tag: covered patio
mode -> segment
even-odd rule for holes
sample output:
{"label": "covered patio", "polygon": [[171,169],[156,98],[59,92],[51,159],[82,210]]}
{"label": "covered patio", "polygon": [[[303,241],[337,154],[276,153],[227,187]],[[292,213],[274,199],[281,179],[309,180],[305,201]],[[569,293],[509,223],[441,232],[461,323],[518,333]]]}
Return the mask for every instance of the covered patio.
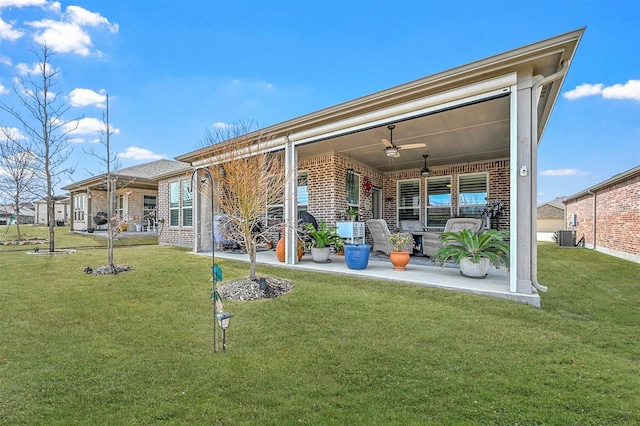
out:
{"label": "covered patio", "polygon": [[[296,257],[297,237],[295,230],[298,212],[302,209],[330,224],[338,223],[346,209],[359,208],[361,219],[382,218],[393,233],[402,219],[419,220],[427,230],[440,230],[450,217],[480,217],[484,200],[501,202],[505,210],[493,225],[509,232],[511,268],[494,285],[490,279],[473,282],[457,279],[457,271],[430,267],[421,272],[408,272],[401,278],[374,263],[361,274],[377,274],[383,278],[496,295],[503,294],[511,299],[538,300],[538,291],[546,289],[537,279],[537,235],[536,231],[537,149],[584,30],[577,30],[277,124],[248,136],[260,152],[284,152],[286,176],[298,176],[285,185],[282,212],[285,224],[286,262],[288,267],[307,268],[329,271],[339,267],[340,259],[328,265],[307,265]],[[197,194],[194,198],[194,251],[210,251],[212,210]],[[217,145],[176,157],[198,169],[222,163],[223,158]],[[437,212],[429,189],[439,187],[446,191],[448,203]],[[349,190],[350,178],[358,189],[366,182],[367,189]],[[270,253],[261,253],[258,262],[267,261]],[[339,268],[340,273],[360,274],[345,268]],[[271,135],[268,141],[260,140],[263,134]],[[304,193],[304,203],[298,195]],[[302,175],[305,183],[299,184]]]}

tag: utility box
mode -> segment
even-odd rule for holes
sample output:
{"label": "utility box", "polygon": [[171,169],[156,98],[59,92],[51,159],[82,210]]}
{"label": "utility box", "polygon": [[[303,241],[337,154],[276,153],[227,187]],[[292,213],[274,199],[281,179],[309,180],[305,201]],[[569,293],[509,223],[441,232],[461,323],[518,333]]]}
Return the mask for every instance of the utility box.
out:
{"label": "utility box", "polygon": [[557,230],[558,237],[557,241],[559,246],[564,247],[574,247],[576,240],[575,231],[571,230]]}

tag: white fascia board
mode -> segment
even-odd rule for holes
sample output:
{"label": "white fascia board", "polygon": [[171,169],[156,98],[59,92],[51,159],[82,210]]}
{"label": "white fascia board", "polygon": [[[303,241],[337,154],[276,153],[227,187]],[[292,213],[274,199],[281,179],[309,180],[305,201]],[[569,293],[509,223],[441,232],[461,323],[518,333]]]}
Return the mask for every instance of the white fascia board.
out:
{"label": "white fascia board", "polygon": [[362,130],[369,128],[383,125],[391,121],[401,121],[413,117],[436,112],[440,110],[452,108],[468,103],[500,95],[509,92],[512,86],[517,83],[517,73],[513,72],[505,75],[418,99],[371,112],[304,131],[290,134],[288,138],[298,145],[304,144]]}
{"label": "white fascia board", "polygon": [[[286,137],[281,137],[261,142],[248,148],[243,148],[243,149],[233,153],[233,159],[236,159],[259,154],[281,150],[284,150],[286,145]],[[220,164],[230,160],[229,154],[225,152],[220,154],[205,158],[191,163],[194,168],[201,168],[216,164]]]}

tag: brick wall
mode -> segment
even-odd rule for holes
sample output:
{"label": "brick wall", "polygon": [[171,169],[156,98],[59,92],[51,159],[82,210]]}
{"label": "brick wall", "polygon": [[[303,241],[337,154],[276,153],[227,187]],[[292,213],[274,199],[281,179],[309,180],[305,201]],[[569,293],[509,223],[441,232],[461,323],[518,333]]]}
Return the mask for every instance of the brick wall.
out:
{"label": "brick wall", "polygon": [[[330,225],[341,219],[347,208],[346,171],[350,167],[359,176],[361,185],[365,177],[369,179],[373,188],[382,188],[382,214],[392,232],[397,229],[396,185],[398,180],[415,179],[422,179],[421,192],[421,201],[425,196],[425,185],[419,169],[400,172],[383,173],[375,169],[332,153],[299,159],[298,170],[308,172],[308,211],[319,221],[324,220]],[[501,160],[446,167],[432,168],[432,176],[452,176],[452,199],[455,211],[457,207],[457,175],[487,171],[489,178],[489,200],[501,200],[505,209],[499,219],[500,229],[508,229],[510,216],[509,205],[510,198],[509,177],[509,160]],[[177,181],[177,178],[159,181],[158,192],[158,218],[166,221],[159,229],[159,243],[164,244],[172,244],[192,247],[194,239],[192,228],[169,227],[168,185],[172,181]],[[361,187],[360,192],[360,204],[363,221],[372,217],[371,194],[366,195]],[[424,219],[424,201],[420,212]]]}
{"label": "brick wall", "polygon": [[[445,167],[431,168],[430,177],[445,176],[451,176],[452,180],[451,193],[454,215],[457,209],[458,194],[457,190],[458,186],[457,181],[459,175],[472,173],[487,172],[489,179],[488,197],[490,201],[500,200],[503,205],[503,213],[498,219],[499,229],[508,229],[510,225],[510,197],[509,160],[500,160]],[[421,179],[421,218],[425,218],[425,207],[424,202],[426,195],[426,187],[424,179],[420,175],[419,169],[399,172],[384,173],[383,208],[384,216],[390,229],[397,229],[397,181],[411,179]]]}
{"label": "brick wall", "polygon": [[[640,259],[640,177],[636,176],[627,180],[595,191],[595,224],[594,220],[594,195],[586,194],[574,200],[568,201],[566,205],[566,220],[568,224],[575,213],[577,216],[576,237],[577,241],[584,237],[586,246],[597,248],[615,255],[617,252],[629,254],[636,260]],[[594,239],[594,225],[595,227],[595,242]]]}

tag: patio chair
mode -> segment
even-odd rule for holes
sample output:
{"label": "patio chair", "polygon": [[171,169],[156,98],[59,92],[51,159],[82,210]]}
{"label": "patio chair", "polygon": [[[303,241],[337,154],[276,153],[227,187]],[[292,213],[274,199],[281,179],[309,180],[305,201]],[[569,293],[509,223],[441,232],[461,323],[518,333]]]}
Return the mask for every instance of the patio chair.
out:
{"label": "patio chair", "polygon": [[[480,232],[483,224],[483,220],[478,218],[454,218],[447,221],[443,232],[455,232],[465,229],[470,229],[475,233]],[[423,254],[430,257],[434,256],[440,247],[440,236],[442,232],[424,232],[422,235],[422,246]]]}
{"label": "patio chair", "polygon": [[[388,239],[391,233],[385,220],[383,219],[370,219],[366,221],[367,228],[369,229],[373,243],[372,251],[378,251],[389,255],[392,249],[392,246]],[[413,253],[413,249],[411,245],[409,245],[404,249],[410,253]],[[409,232],[405,234],[411,235]]]}

